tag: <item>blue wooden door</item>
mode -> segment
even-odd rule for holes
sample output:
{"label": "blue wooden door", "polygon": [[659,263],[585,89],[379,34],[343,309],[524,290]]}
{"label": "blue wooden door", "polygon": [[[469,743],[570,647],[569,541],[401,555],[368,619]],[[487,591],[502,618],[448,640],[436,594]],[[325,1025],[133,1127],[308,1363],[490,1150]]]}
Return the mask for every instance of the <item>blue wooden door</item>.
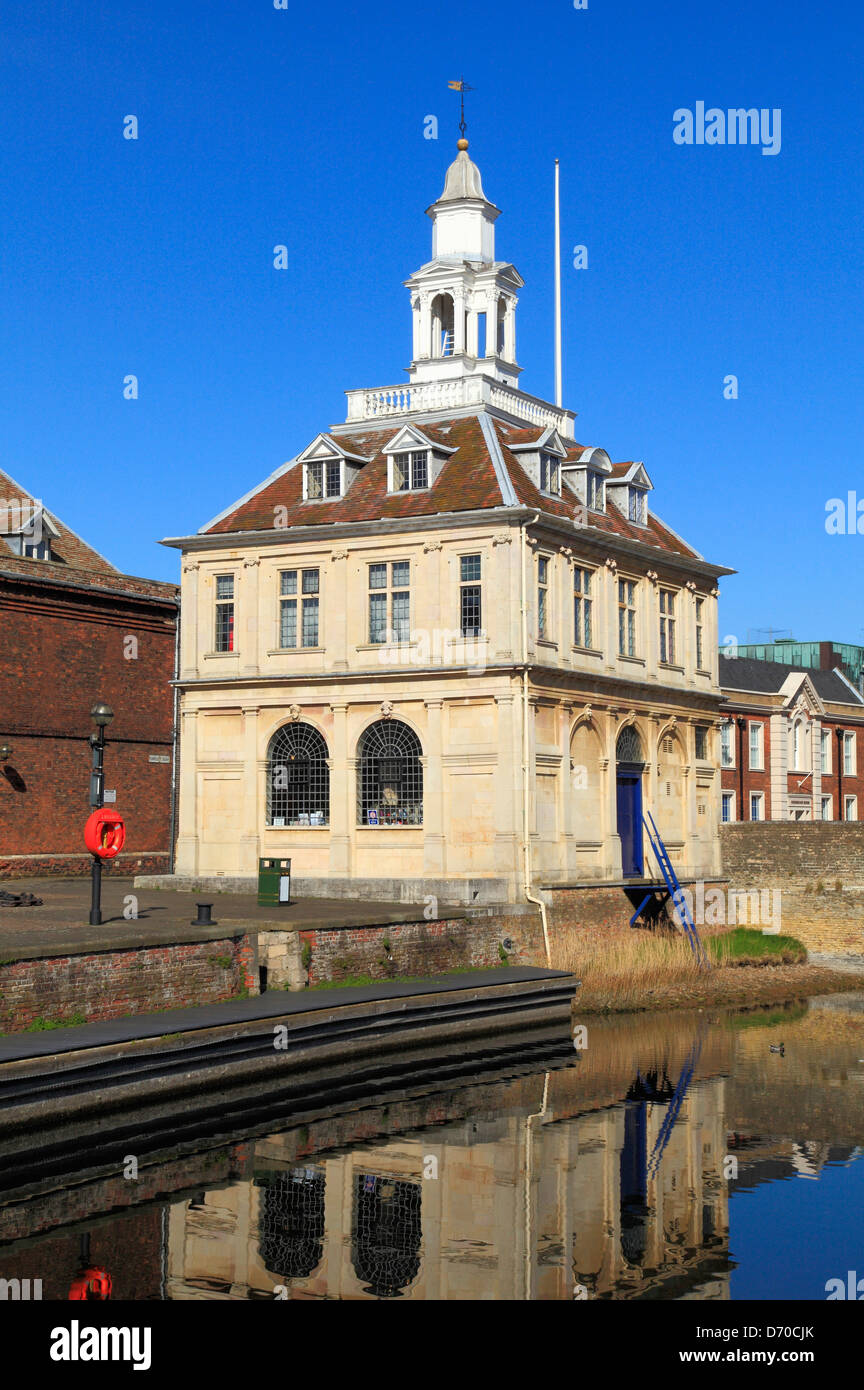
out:
{"label": "blue wooden door", "polygon": [[643,877],[642,797],[641,792],[641,770],[626,770],[619,765],[617,771],[617,826],[622,848],[622,871],[624,877]]}

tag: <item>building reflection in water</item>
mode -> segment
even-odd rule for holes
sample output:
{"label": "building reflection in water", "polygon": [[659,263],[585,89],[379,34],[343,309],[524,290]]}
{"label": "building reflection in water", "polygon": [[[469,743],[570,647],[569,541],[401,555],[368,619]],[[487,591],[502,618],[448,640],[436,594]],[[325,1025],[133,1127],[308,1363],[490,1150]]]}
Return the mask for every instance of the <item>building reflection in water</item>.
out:
{"label": "building reflection in water", "polygon": [[509,1087],[510,1106],[451,1123],[309,1156],[297,1152],[309,1139],[296,1131],[252,1141],[254,1179],[207,1192],[204,1202],[178,1201],[170,1207],[166,1295],[170,1298],[271,1298],[280,1284],[289,1298],[479,1300],[728,1296],[728,1201],[721,1170],[725,1148],[724,1079],[707,1077],[687,1087],[673,1124],[662,1130],[675,1096],[675,1086],[663,1069],[639,1074],[621,1099],[585,1111],[578,1068],[523,1079]]}

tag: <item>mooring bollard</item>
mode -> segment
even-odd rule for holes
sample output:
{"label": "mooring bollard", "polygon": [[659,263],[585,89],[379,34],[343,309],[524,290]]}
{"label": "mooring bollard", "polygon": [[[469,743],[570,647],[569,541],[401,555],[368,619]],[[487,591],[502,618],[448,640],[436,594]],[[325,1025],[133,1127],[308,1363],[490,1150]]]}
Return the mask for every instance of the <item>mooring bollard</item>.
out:
{"label": "mooring bollard", "polygon": [[191,924],[197,926],[209,926],[218,925],[218,922],[214,921],[211,916],[212,908],[212,903],[196,903],[198,917],[192,920]]}

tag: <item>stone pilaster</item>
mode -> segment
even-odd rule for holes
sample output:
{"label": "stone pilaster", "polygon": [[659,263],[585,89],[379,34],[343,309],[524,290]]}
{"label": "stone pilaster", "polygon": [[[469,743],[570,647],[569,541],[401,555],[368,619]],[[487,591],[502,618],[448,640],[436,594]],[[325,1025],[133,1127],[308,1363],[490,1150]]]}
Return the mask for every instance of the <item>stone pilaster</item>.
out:
{"label": "stone pilaster", "polygon": [[198,828],[198,711],[193,709],[181,711],[180,752],[180,770],[178,808],[178,830],[176,868],[177,874],[194,875],[198,872],[199,837]]}
{"label": "stone pilaster", "polygon": [[241,653],[242,658],[241,675],[248,676],[256,676],[260,673],[259,656],[259,579],[260,557],[247,557],[243,562],[243,582],[239,597],[243,619],[242,626]]}
{"label": "stone pilaster", "polygon": [[424,874],[430,877],[444,876],[446,861],[446,844],[444,832],[444,799],[442,754],[443,750],[442,727],[443,701],[439,699],[431,699],[424,702],[427,714],[425,743],[423,801],[424,833]]}
{"label": "stone pilaster", "polygon": [[243,723],[243,829],[240,840],[240,873],[257,875],[260,850],[260,839],[259,828],[263,821],[264,812],[261,804],[259,788],[258,731],[258,706],[244,705],[242,709]]}
{"label": "stone pilaster", "polygon": [[198,675],[198,636],[201,625],[201,616],[199,612],[199,567],[197,562],[192,560],[184,560],[182,566],[182,616],[180,635],[180,675],[183,680],[195,679]]}
{"label": "stone pilaster", "polygon": [[351,855],[351,829],[352,819],[351,796],[353,781],[349,774],[347,718],[347,702],[331,703],[333,719],[330,753],[328,760],[330,795],[329,873],[335,877],[346,877],[350,875]]}

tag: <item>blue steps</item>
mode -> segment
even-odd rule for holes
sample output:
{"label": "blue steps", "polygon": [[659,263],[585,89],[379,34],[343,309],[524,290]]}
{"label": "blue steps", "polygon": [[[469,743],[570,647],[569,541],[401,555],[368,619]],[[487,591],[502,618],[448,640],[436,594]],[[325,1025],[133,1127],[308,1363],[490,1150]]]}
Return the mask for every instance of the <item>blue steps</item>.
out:
{"label": "blue steps", "polygon": [[[659,865],[679,923],[684,931],[699,966],[707,971],[711,968],[710,961],[690,912],[685,895],[653,818],[649,811],[643,817],[643,822],[652,850]],[[653,896],[653,891],[648,893],[630,920],[630,925],[633,926]]]}

